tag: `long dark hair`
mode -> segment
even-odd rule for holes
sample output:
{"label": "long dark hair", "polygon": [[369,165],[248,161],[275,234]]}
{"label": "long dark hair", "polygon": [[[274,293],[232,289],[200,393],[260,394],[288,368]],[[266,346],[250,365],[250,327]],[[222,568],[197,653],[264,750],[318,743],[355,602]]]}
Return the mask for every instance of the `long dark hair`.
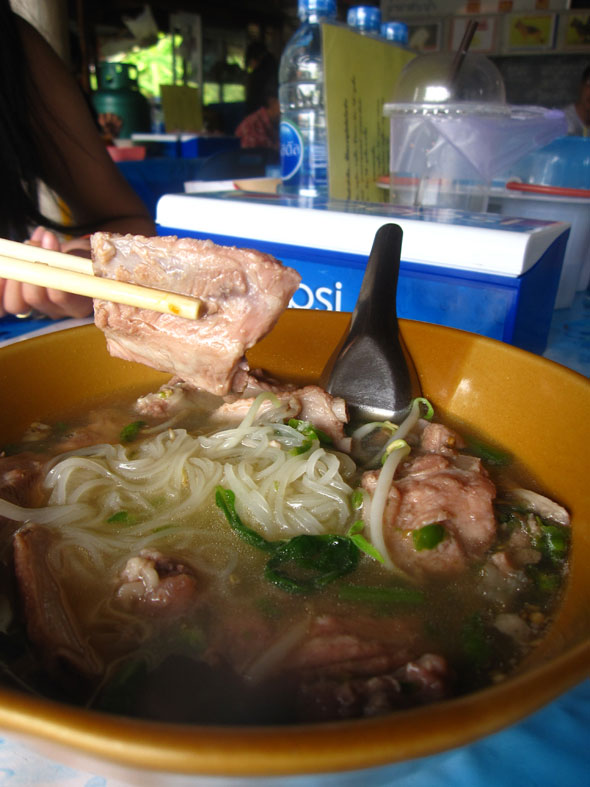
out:
{"label": "long dark hair", "polygon": [[47,219],[40,213],[38,205],[38,184],[43,168],[39,156],[38,133],[35,127],[33,107],[30,97],[32,92],[32,83],[19,29],[14,15],[7,0],[0,0],[0,29],[2,37],[0,48],[0,165],[2,176],[2,184],[0,190],[0,235],[7,237],[26,238],[30,224],[47,224]]}
{"label": "long dark hair", "polygon": [[2,180],[0,190],[0,236],[23,240],[28,237],[32,226],[42,225],[58,231],[66,229],[66,225],[43,214],[39,207],[38,191],[40,182],[45,180],[46,173],[41,153],[42,147],[52,143],[46,136],[42,115],[51,112],[50,106],[38,88],[32,76],[17,17],[11,9],[9,0],[0,0],[0,171]]}

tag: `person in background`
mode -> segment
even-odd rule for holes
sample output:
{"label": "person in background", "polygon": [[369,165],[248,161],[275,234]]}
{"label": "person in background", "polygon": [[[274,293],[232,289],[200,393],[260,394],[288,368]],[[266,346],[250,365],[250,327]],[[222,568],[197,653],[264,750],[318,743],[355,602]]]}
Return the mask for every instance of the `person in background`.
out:
{"label": "person in background", "polygon": [[577,100],[564,108],[564,112],[568,123],[568,135],[585,136],[590,136],[590,65],[585,68],[582,74],[579,86],[579,90]]}
{"label": "person in background", "polygon": [[279,131],[280,109],[278,94],[278,82],[275,74],[267,81],[263,93],[265,100],[263,106],[246,116],[235,130],[235,136],[239,137],[241,148],[266,148],[279,152]]}
{"label": "person in background", "polygon": [[[78,84],[59,57],[36,29],[11,11],[9,0],[0,0],[0,164],[3,180],[0,196],[0,236],[51,249],[88,256],[90,252],[89,233],[98,230],[149,235],[156,234],[155,226],[146,207],[121,174],[110,157]],[[0,317],[9,314],[26,315],[34,310],[51,318],[84,317],[92,313],[92,300],[86,297],[0,278]],[[42,182],[56,195],[69,214],[63,222],[48,218],[40,211],[38,195]]]}
{"label": "person in background", "polygon": [[271,80],[278,80],[278,64],[276,59],[269,51],[264,43],[260,41],[253,41],[248,45],[245,55],[245,63],[247,71],[245,110],[246,116],[267,105],[268,85]]}

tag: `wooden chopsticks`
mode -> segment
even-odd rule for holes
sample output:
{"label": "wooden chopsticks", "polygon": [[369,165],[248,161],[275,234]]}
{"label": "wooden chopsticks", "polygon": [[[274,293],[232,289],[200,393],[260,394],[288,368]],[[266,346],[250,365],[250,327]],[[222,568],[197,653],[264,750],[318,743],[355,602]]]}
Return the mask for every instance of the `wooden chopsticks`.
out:
{"label": "wooden chopsticks", "polygon": [[51,288],[140,308],[148,309],[189,319],[197,319],[201,314],[202,302],[197,298],[157,289],[93,275],[92,264],[89,259],[0,238],[0,277]]}

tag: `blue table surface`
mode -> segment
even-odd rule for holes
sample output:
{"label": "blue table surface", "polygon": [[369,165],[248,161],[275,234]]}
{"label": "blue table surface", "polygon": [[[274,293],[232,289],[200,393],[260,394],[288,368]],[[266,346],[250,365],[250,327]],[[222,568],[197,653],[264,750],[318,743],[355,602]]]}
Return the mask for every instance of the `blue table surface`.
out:
{"label": "blue table surface", "polygon": [[[586,680],[518,724],[469,745],[429,757],[360,773],[336,774],[320,782],[358,787],[474,787],[521,787],[525,784],[535,787],[572,786],[590,784],[590,680]],[[42,756],[8,737],[0,740],[0,787],[47,787],[57,785],[68,787],[124,787],[126,783],[100,774],[81,771]],[[590,378],[590,292],[579,292],[571,308],[555,310],[545,356]],[[48,330],[77,324],[81,321],[66,321],[56,324],[49,321],[24,321],[13,318],[0,319],[0,345]],[[315,787],[320,781],[317,777],[310,776],[272,780],[255,780],[258,785],[284,785],[288,787]],[[231,785],[232,781],[222,780],[218,784]],[[164,777],[159,784],[166,785]]]}

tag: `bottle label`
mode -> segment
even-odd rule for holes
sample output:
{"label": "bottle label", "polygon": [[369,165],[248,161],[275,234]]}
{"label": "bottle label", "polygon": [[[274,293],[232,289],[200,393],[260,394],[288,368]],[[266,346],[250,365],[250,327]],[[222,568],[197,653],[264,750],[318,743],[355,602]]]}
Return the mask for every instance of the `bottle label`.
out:
{"label": "bottle label", "polygon": [[283,180],[288,180],[294,176],[300,169],[303,161],[304,146],[302,138],[298,128],[293,124],[287,121],[280,122],[280,146],[281,168],[281,176]]}

